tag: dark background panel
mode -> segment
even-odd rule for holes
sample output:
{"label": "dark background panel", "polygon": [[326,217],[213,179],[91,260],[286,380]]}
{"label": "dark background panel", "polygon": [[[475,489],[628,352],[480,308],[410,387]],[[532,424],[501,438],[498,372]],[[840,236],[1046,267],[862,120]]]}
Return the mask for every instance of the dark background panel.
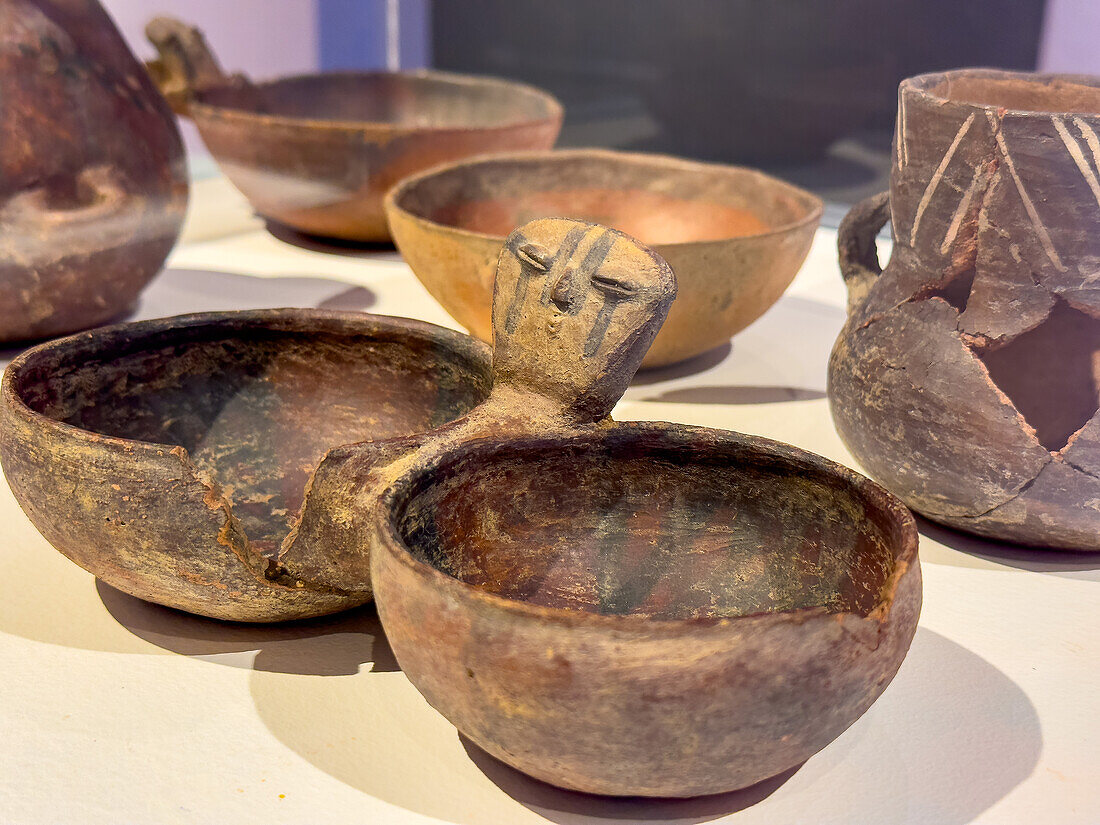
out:
{"label": "dark background panel", "polygon": [[979,65],[1029,69],[1035,68],[1044,8],[1041,0],[636,0],[445,0],[431,4],[433,64],[441,68],[514,77],[546,88],[562,99],[567,114],[560,145],[598,145],[661,152],[759,166],[814,189],[833,201],[850,202],[884,187],[899,80],[907,76],[940,69]]}

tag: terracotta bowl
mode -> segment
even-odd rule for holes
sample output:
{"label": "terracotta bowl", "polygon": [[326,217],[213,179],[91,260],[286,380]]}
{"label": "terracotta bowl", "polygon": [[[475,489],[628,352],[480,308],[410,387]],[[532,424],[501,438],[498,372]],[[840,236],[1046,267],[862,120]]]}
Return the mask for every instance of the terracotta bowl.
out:
{"label": "terracotta bowl", "polygon": [[566,216],[612,226],[640,239],[666,260],[676,274],[679,291],[668,318],[642,365],[657,366],[679,361],[717,347],[758,318],[781,296],[805,260],[822,211],[822,201],[808,192],[752,169],[693,162],[662,156],[598,150],[567,150],[495,156],[458,162],[415,175],[398,184],[386,197],[386,209],[396,245],[424,286],[458,322],[479,338],[490,341],[494,267],[505,237],[513,228],[537,217]]}
{"label": "terracotta bowl", "polygon": [[283,576],[276,555],[296,528],[312,473],[332,447],[429,430],[460,416],[482,400],[490,384],[489,348],[459,333],[405,319],[315,310],[273,310],[195,315],[109,327],[48,343],[25,352],[7,368],[0,407],[0,458],[7,481],[32,522],[57,549],[107,583],[140,598],[216,618],[267,621],[333,612],[370,598],[303,589]]}
{"label": "terracotta bowl", "polygon": [[393,484],[381,501],[378,538],[372,544],[372,574],[382,620],[402,670],[435,708],[488,753],[539,779],[581,791],[617,795],[688,796],[740,789],[798,765],[838,736],[870,706],[896,673],[915,631],[921,600],[916,528],[905,506],[876,484],[830,461],[786,445],[738,434],[660,423],[624,423],[557,441],[540,435],[459,444]]}
{"label": "terracotta bowl", "polygon": [[160,19],[149,26],[148,34],[162,54],[158,72],[165,95],[195,122],[206,145],[228,178],[239,188],[260,215],[304,233],[356,241],[386,241],[390,239],[382,204],[383,194],[400,179],[437,164],[487,152],[550,148],[557,138],[563,114],[560,104],[549,94],[530,86],[510,81],[432,71],[405,72],[341,72],[288,77],[254,84],[240,77],[225,78],[198,32],[177,22]]}

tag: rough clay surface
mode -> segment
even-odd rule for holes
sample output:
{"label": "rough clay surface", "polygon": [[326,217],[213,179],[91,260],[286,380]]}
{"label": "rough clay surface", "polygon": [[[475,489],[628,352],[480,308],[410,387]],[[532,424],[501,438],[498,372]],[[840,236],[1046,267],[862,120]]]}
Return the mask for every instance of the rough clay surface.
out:
{"label": "rough clay surface", "polygon": [[606,418],[647,349],[672,297],[671,274],[629,239],[577,222],[548,219],[530,223],[506,241],[497,271],[494,307],[494,391],[488,402],[464,419],[422,438],[415,453],[384,457],[363,503],[371,527],[370,574],[382,620],[402,670],[433,705],[479,746],[522,771],[565,788],[615,795],[688,796],[745,787],[798,764],[831,741],[872,703],[895,673],[913,636],[920,604],[920,577],[913,519],[899,502],[868,480],[822,459],[783,445],[724,432],[664,424],[615,424]]}
{"label": "rough clay surface", "polygon": [[[491,390],[487,347],[465,336],[406,319],[300,310],[215,314],[116,326],[34,348],[10,366],[0,407],[0,457],[17,499],[50,542],[105,580],[146,599],[221,618],[269,621],[333,612],[375,598],[401,669],[433,705],[489,754],[548,782],[597,793],[687,796],[742,788],[800,764],[852,724],[884,690],[903,660],[916,628],[922,595],[915,522],[899,501],[859,474],[793,447],[731,433],[666,424],[615,424],[609,416],[657,333],[677,290],[672,270],[655,253],[618,231],[578,221],[544,218],[509,235],[496,268]],[[328,437],[361,440],[326,451]]]}
{"label": "rough clay surface", "polygon": [[405,180],[387,194],[386,207],[394,239],[415,274],[443,307],[476,337],[490,340],[494,268],[506,235],[517,226],[535,217],[565,215],[615,227],[641,240],[663,257],[677,274],[678,294],[666,321],[642,364],[647,368],[674,363],[722,345],[769,309],[791,283],[808,253],[823,206],[815,195],[754,170],[648,154],[582,149],[477,158],[437,168]]}
{"label": "rough clay surface", "polygon": [[965,71],[915,78],[901,84],[890,201],[895,250],[890,263],[878,277],[870,239],[887,217],[867,207],[855,210],[839,245],[852,300],[849,320],[832,353],[829,378],[831,406],[840,434],[861,464],[915,509],[932,519],[988,536],[1036,545],[1100,550],[1100,490],[1097,405],[1100,382],[1100,130],[1100,88],[1087,81],[986,71]]}
{"label": "rough clay surface", "polygon": [[543,90],[512,81],[439,72],[342,72],[283,78],[254,84],[242,75],[225,76],[199,31],[171,18],[156,18],[146,30],[161,56],[154,68],[166,95],[180,111],[193,119],[213,157],[260,215],[304,233],[347,240],[381,242],[390,241],[382,197],[400,179],[438,164],[481,154],[553,147],[564,116],[559,102]]}
{"label": "rough clay surface", "polygon": [[102,323],[127,310],[162,264],[180,232],[187,198],[187,180],[182,145],[171,111],[96,0],[5,0],[0,10],[0,340],[25,340],[52,336]]}
{"label": "rough clay surface", "polygon": [[320,558],[328,542],[356,549],[356,474],[321,495],[309,493],[347,450],[329,449],[339,444],[409,435],[439,426],[469,411],[489,392],[489,348],[463,335],[412,320],[318,310],[266,310],[189,316],[103,328],[32,348],[13,362],[5,375],[0,406],[0,453],[6,478],[27,516],[57,549],[104,581],[139,598],[218,619],[264,622],[305,618],[350,608],[370,600],[369,579],[346,591],[294,575],[277,562],[281,548],[309,544]]}

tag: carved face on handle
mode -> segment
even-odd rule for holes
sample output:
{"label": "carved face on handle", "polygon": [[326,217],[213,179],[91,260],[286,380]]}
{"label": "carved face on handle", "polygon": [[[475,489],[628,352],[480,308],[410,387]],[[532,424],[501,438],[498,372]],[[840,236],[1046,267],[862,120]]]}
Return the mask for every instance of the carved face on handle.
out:
{"label": "carved face on handle", "polygon": [[495,380],[522,386],[559,401],[567,412],[595,421],[606,416],[625,390],[665,318],[676,291],[675,277],[665,261],[638,241],[618,231],[575,220],[552,218],[533,221],[514,231],[506,241],[498,262],[493,307]]}

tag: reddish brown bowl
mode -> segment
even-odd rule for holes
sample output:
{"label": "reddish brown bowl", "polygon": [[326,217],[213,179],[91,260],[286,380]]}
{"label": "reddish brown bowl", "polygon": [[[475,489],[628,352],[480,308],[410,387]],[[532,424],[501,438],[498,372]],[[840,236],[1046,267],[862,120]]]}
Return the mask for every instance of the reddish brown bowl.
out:
{"label": "reddish brown bowl", "polygon": [[387,241],[390,237],[381,200],[388,189],[405,176],[443,162],[489,152],[550,148],[561,129],[562,107],[551,95],[528,85],[504,80],[431,71],[399,72],[342,72],[289,77],[254,84],[239,76],[226,77],[206,47],[201,34],[179,22],[161,19],[152,22],[146,31],[162,55],[154,67],[166,96],[195,122],[211,154],[260,215],[305,233],[357,241]]}
{"label": "reddish brown bowl", "polygon": [[279,551],[294,539],[301,516],[339,505],[335,499],[303,505],[315,471],[340,445],[423,432],[462,416],[489,392],[489,348],[462,334],[412,320],[317,310],[266,310],[195,315],[114,326],[65,338],[29,350],[7,367],[0,406],[0,453],[5,477],[30,520],[59,551],[112,586],[143,599],[215,618],[249,621],[277,621],[334,612],[369,600],[369,588],[349,593],[308,587],[290,577],[279,562]]}
{"label": "reddish brown bowl", "polygon": [[878,485],[830,461],[786,445],[732,433],[660,423],[626,423],[558,440],[536,435],[460,444],[408,472],[389,488],[376,510],[371,572],[382,622],[402,670],[435,708],[481,748],[531,776],[563,787],[611,795],[691,796],[743,788],[802,763],[852,724],[883,691],[900,665],[915,631],[922,595],[915,522],[901,503]]}

